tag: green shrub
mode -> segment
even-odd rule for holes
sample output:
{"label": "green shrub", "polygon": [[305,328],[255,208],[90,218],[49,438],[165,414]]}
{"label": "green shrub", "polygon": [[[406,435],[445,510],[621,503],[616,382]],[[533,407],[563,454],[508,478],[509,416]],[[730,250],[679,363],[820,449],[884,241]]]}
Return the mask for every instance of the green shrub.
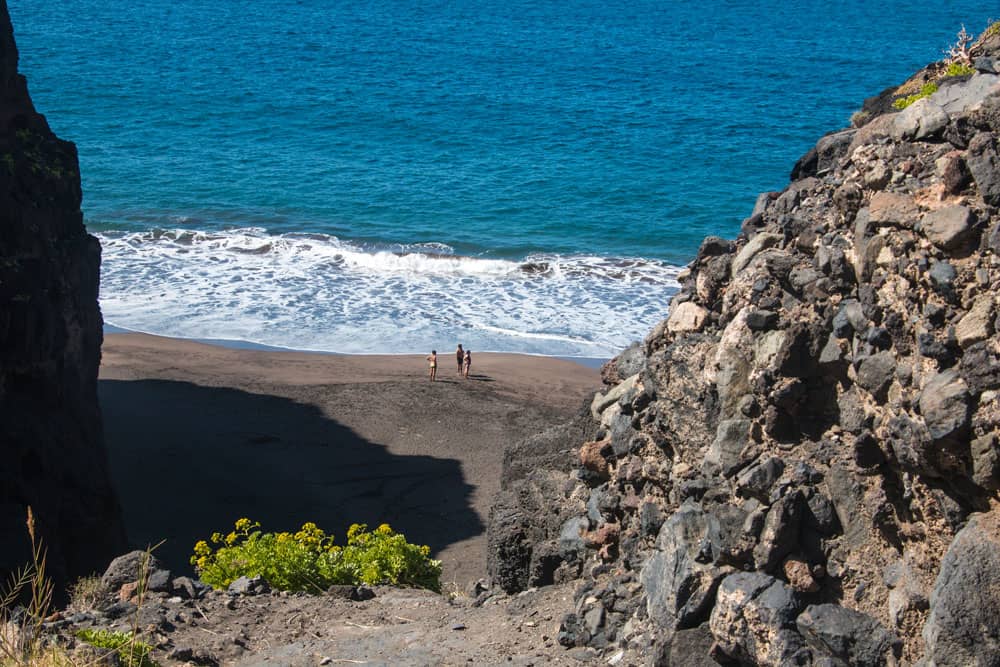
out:
{"label": "green shrub", "polygon": [[946,77],[962,76],[975,74],[976,70],[972,67],[963,63],[953,62],[948,65],[943,76]]}
{"label": "green shrub", "polygon": [[105,630],[83,629],[76,632],[76,636],[83,641],[95,647],[116,652],[122,664],[126,667],[158,667],[156,662],[152,661],[148,656],[152,649],[150,645],[136,639],[132,632],[124,632]]}
{"label": "green shrub", "polygon": [[430,547],[411,544],[384,523],[371,533],[365,524],[354,524],[349,528],[347,546],[337,546],[332,538],[313,523],[305,523],[297,533],[261,533],[259,523],[242,518],[236,522],[234,531],[225,536],[215,532],[209,540],[196,542],[191,562],[196,568],[202,581],[216,588],[224,588],[241,576],[262,576],[274,588],[293,591],[321,592],[334,584],[385,584],[417,586],[440,592],[441,562],[429,559]]}
{"label": "green shrub", "polygon": [[909,106],[918,100],[929,96],[937,92],[938,88],[936,83],[931,82],[923,85],[919,92],[907,96],[894,101],[892,105],[895,109],[902,110]]}

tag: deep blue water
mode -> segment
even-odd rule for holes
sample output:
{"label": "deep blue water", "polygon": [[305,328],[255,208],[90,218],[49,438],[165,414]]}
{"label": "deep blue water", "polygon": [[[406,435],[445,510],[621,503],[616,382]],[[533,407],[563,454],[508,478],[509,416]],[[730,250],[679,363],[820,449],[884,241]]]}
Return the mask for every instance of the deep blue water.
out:
{"label": "deep blue water", "polygon": [[463,342],[472,349],[608,357],[664,317],[678,266],[689,260],[706,234],[734,236],[759,191],[781,189],[795,160],[824,133],[843,127],[863,100],[941,56],[962,23],[976,33],[988,23],[982,4],[970,2],[582,2],[386,2],[179,0],[9,0],[25,73],[35,102],[57,133],[78,143],[88,226],[104,243],[102,307],[109,323],[164,334],[347,352],[413,352]]}

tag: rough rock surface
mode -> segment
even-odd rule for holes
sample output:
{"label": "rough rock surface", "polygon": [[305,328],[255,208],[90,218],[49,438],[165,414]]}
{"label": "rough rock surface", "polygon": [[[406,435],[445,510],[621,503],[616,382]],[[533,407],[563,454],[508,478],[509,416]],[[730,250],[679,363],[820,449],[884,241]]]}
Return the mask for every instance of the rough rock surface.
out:
{"label": "rough rock surface", "polygon": [[103,322],[97,303],[100,256],[98,240],[87,234],[82,221],[80,178],[75,146],[54,136],[42,115],[34,111],[25,80],[17,71],[18,57],[6,2],[0,0],[0,436],[3,458],[0,485],[0,574],[25,564],[29,553],[25,510],[31,505],[40,537],[48,550],[48,569],[60,587],[77,576],[103,571],[110,558],[124,548],[123,522],[108,476],[96,390]]}
{"label": "rough rock surface", "polygon": [[[591,425],[574,425],[578,439],[562,464],[505,479],[504,513],[517,515],[522,529],[517,554],[546,553],[546,570],[580,578],[574,607],[564,619],[561,641],[565,646],[589,646],[609,656],[624,649],[626,664],[670,664],[695,649],[703,660],[745,665],[998,664],[997,493],[1000,488],[1000,352],[995,285],[1000,281],[1000,78],[990,71],[949,79],[941,63],[928,66],[901,87],[868,101],[852,128],[828,135],[798,163],[786,190],[762,195],[735,242],[706,238],[670,305],[670,317],[602,370],[607,387],[591,404]],[[936,80],[940,91],[900,114],[890,102]],[[975,63],[993,62],[1000,49],[1000,33],[974,44]],[[489,570],[503,572],[508,543],[496,525],[490,527],[497,555]]]}

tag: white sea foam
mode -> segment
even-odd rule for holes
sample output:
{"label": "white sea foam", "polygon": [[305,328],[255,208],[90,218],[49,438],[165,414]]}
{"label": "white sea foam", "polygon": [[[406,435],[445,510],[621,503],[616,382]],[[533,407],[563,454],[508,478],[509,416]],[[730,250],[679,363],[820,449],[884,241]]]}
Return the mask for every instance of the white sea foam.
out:
{"label": "white sea foam", "polygon": [[446,347],[460,341],[472,350],[517,352],[566,356],[608,357],[645,334],[665,313],[670,295],[676,291],[678,267],[655,261],[587,256],[532,255],[521,261],[460,256],[449,246],[438,243],[388,247],[367,247],[318,233],[273,235],[258,227],[222,231],[175,229],[98,233],[104,249],[101,302],[106,320],[118,326],[172,336],[241,340],[282,347],[348,353],[411,353]]}

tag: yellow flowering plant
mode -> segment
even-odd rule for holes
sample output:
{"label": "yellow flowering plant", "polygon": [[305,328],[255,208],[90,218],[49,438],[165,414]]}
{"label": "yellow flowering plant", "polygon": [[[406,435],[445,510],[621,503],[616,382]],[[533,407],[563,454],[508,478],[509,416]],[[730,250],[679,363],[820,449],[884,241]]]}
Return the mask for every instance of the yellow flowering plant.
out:
{"label": "yellow flowering plant", "polygon": [[213,533],[209,541],[201,540],[196,543],[191,561],[204,582],[216,588],[224,588],[241,576],[262,576],[271,586],[280,590],[323,592],[332,584],[385,584],[417,586],[440,592],[441,561],[431,560],[429,547],[407,543],[404,535],[394,532],[388,524],[383,524],[370,533],[365,524],[353,524],[348,531],[346,547],[336,545],[333,538],[311,522],[304,524],[298,532],[262,533],[258,523],[242,517],[228,535]]}

